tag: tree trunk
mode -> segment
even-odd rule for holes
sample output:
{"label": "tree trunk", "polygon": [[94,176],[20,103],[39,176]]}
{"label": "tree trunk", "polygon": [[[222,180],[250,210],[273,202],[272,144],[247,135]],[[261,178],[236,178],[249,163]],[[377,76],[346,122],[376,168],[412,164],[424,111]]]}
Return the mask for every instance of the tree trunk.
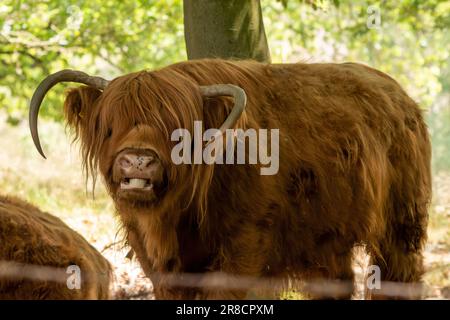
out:
{"label": "tree trunk", "polygon": [[252,59],[263,62],[270,62],[270,55],[263,23],[260,0],[184,0],[184,15],[185,37],[188,59],[214,58],[235,59]]}

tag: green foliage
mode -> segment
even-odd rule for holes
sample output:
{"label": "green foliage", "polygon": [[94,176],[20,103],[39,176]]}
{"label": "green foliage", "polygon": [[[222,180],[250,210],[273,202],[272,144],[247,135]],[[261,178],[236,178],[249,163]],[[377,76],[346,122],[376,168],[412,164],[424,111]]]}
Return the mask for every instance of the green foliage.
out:
{"label": "green foliage", "polygon": [[[159,67],[185,59],[182,18],[182,6],[180,0],[105,1],[95,0],[69,0],[25,1],[5,0],[0,3],[0,106],[6,109],[11,118],[22,117],[34,89],[44,76],[64,68],[80,69],[93,74],[97,74],[109,78],[128,72]],[[60,85],[50,92],[43,105],[43,115],[58,119],[61,117],[61,98],[64,88]]]}
{"label": "green foliage", "polygon": [[[352,1],[348,0],[330,1],[306,1],[294,0],[284,1],[286,8],[278,1],[263,1],[263,10],[273,60],[278,61],[360,61],[390,74],[402,84],[406,89],[425,109],[429,108],[442,89],[440,74],[448,65],[450,36],[448,32],[450,5],[448,1],[435,0],[427,1],[404,0],[400,1]],[[380,19],[377,21],[377,13]]]}
{"label": "green foliage", "polygon": [[[186,59],[184,38],[182,0],[105,1],[95,0],[56,0],[34,1],[3,0],[0,5],[0,109],[6,109],[9,123],[16,124],[25,117],[29,100],[36,85],[48,74],[64,68],[80,69],[90,73],[112,78],[121,74],[144,69],[153,69]],[[449,83],[450,2],[441,0],[358,1],[342,0],[262,0],[263,15],[273,62],[320,61],[357,61],[365,63],[388,73],[398,80],[423,108],[430,111],[429,118],[434,140],[446,152],[435,155],[435,161],[450,169],[448,149],[450,121],[448,106]],[[42,115],[60,120],[62,97],[65,86],[59,85],[45,98]]]}
{"label": "green foliage", "polygon": [[406,90],[426,111],[426,115],[432,135],[433,149],[433,161],[435,170],[450,170],[450,46],[450,2],[439,0],[420,1],[416,0],[386,1],[376,1],[370,0],[362,1],[340,0],[336,1],[316,0],[286,0],[280,1],[262,0],[263,14],[273,62],[300,61],[315,62],[334,61],[332,62],[355,61],[364,63],[388,73],[398,81]]}

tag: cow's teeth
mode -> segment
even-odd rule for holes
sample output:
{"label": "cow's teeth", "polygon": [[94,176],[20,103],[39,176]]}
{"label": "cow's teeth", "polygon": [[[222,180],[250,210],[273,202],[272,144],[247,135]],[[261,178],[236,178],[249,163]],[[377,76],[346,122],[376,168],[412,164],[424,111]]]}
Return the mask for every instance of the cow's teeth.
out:
{"label": "cow's teeth", "polygon": [[129,180],[129,186],[133,188],[144,188],[147,182],[145,179],[138,179],[134,178]]}

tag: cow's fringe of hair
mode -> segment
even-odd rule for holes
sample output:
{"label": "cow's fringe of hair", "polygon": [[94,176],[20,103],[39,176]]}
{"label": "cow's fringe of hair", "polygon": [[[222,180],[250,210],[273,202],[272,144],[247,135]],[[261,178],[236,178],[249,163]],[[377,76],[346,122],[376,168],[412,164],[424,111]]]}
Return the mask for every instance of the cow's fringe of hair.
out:
{"label": "cow's fringe of hair", "polygon": [[[105,151],[101,149],[112,139],[111,144],[118,143],[110,135],[112,130],[116,133],[122,133],[134,125],[152,123],[161,134],[160,142],[170,141],[171,133],[176,129],[185,128],[192,132],[194,121],[202,121],[205,128],[219,128],[234,104],[230,98],[223,97],[202,99],[198,86],[232,82],[247,88],[261,87],[248,67],[238,66],[230,62],[223,62],[229,66],[229,73],[220,73],[211,66],[207,72],[200,72],[200,68],[185,69],[185,65],[181,64],[151,72],[143,71],[117,78],[110,83],[106,95],[94,88],[83,86],[71,89],[67,93],[64,109],[68,127],[73,128],[74,140],[81,143],[82,164],[84,169],[86,184],[91,179],[94,190],[101,157]],[[157,150],[165,150],[162,155],[169,170],[172,194],[177,195],[188,195],[179,210],[184,211],[193,203],[198,210],[198,220],[201,225],[207,216],[207,196],[214,172],[214,165],[194,164],[187,166],[173,166],[170,162],[170,148],[162,143]],[[244,129],[247,125],[247,117],[245,112],[236,126]],[[208,63],[201,66],[208,68]],[[112,114],[119,115],[111,118]],[[190,186],[187,191],[185,186]]]}

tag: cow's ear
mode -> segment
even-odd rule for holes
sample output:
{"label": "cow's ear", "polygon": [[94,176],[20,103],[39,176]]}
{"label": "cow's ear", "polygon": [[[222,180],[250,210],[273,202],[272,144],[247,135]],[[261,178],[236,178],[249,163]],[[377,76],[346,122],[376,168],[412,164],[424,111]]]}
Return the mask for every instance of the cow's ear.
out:
{"label": "cow's ear", "polygon": [[91,87],[85,86],[81,86],[83,87],[69,89],[67,93],[66,98],[64,104],[64,111],[65,117],[69,126],[78,130],[81,128],[79,128],[90,115],[97,100],[101,96],[102,91]]}

